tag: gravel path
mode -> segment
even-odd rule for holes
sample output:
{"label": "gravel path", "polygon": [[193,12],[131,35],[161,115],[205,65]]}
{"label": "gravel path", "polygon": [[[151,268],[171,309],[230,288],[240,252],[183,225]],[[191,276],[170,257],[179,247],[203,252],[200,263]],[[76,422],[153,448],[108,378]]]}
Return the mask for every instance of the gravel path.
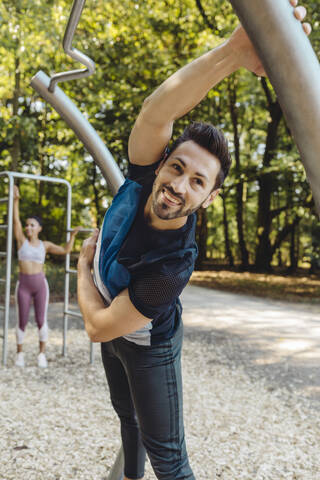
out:
{"label": "gravel path", "polygon": [[[319,382],[319,307],[298,306],[217,292],[191,286],[183,293],[185,332],[183,360],[186,436],[190,459],[197,480],[320,480],[320,443]],[[23,369],[14,368],[14,328],[10,327],[8,366],[0,369],[0,480],[105,480],[119,447],[119,426],[108,399],[108,394],[97,345],[94,365],[89,364],[89,342],[78,320],[71,320],[68,336],[68,358],[61,357],[61,304],[52,304],[50,308],[49,325],[51,329],[48,350],[49,369],[41,370],[35,367],[37,334],[33,322],[27,330],[25,347],[27,367]],[[148,463],[145,479],[150,480],[155,478]]]}

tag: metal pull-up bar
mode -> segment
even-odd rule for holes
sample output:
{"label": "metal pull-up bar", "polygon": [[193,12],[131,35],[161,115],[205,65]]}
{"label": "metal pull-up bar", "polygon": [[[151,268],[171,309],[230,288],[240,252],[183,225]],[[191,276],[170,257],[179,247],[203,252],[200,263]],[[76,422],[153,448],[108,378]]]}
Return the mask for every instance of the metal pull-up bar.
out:
{"label": "metal pull-up bar", "polygon": [[315,203],[318,212],[320,216],[320,97],[319,91],[320,85],[320,68],[319,61],[300,23],[293,15],[293,9],[288,0],[230,0],[241,22],[253,43],[261,59],[269,79],[274,87],[288,124],[301,154],[301,158],[312,190]]}

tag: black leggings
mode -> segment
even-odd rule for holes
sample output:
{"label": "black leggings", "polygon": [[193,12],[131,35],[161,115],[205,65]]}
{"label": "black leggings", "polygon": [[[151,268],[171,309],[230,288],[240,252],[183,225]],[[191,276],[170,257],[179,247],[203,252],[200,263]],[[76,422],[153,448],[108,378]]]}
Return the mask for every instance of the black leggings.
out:
{"label": "black leggings", "polygon": [[194,476],[189,465],[185,444],[183,418],[182,396],[181,361],[181,351],[183,330],[181,326],[173,338],[159,345],[151,346],[141,346],[121,338],[101,344],[102,358],[109,386],[112,404],[120,419],[121,425],[121,432],[125,461],[125,476],[131,479],[143,478],[146,450],[150,459],[154,472],[158,479],[167,480],[194,480]]}

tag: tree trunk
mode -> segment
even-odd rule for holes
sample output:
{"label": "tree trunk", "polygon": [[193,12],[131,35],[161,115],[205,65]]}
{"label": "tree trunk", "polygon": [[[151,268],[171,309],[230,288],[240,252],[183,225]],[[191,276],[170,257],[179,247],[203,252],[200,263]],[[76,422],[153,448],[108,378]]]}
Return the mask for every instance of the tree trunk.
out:
{"label": "tree trunk", "polygon": [[206,252],[207,242],[208,231],[207,224],[207,214],[206,209],[200,208],[197,213],[196,239],[199,251],[195,267],[196,270],[202,270],[204,267],[204,263],[207,258]]}
{"label": "tree trunk", "polygon": [[[44,114],[41,124],[42,123],[41,127],[42,133],[42,137],[40,145],[39,158],[40,167],[39,172],[40,170],[40,175],[44,176],[46,175],[45,154],[46,149],[47,131],[47,117],[48,105],[46,101],[45,105],[45,109]],[[39,184],[39,188],[38,205],[40,206],[42,202],[42,199],[44,191],[44,182],[40,180]]]}
{"label": "tree trunk", "polygon": [[298,261],[296,253],[296,241],[295,243],[296,235],[296,226],[294,226],[291,231],[290,238],[290,265],[288,269],[289,272],[292,273],[296,272],[297,268]]}
{"label": "tree trunk", "polygon": [[[21,78],[20,67],[20,58],[16,55],[15,62],[15,82],[13,96],[12,100],[13,110],[13,115],[15,119],[16,130],[13,138],[13,142],[11,150],[11,164],[10,169],[13,171],[17,171],[21,157],[21,151],[20,128],[18,122],[19,96],[20,98],[20,82]],[[17,45],[17,51],[18,49],[18,43]]]}
{"label": "tree trunk", "polygon": [[[271,202],[271,198],[273,190],[273,182],[274,174],[270,172],[266,172],[261,174],[258,180],[259,184],[258,212],[257,219],[257,230],[258,244],[256,249],[255,264],[256,271],[271,271],[272,251],[270,242],[270,238],[272,217],[270,213]],[[277,141],[277,132],[280,121],[282,117],[282,111],[280,105],[277,100],[272,102],[270,93],[265,81],[261,80],[265,85],[265,89],[267,96],[271,120],[268,125],[265,151],[263,158],[263,166],[265,170],[270,166],[271,161],[276,153]]]}
{"label": "tree trunk", "polygon": [[103,212],[100,206],[99,193],[99,191],[96,185],[97,170],[96,167],[95,163],[93,161],[92,166],[92,173],[93,177],[92,184],[94,196],[94,202],[96,210],[97,220],[97,225],[101,225],[103,218]]}
{"label": "tree trunk", "polygon": [[243,183],[241,179],[240,152],[240,145],[238,127],[238,113],[236,105],[236,88],[234,76],[228,81],[229,103],[229,107],[233,128],[234,149],[236,180],[236,215],[237,229],[242,269],[247,269],[249,265],[249,257],[244,236],[243,215],[244,206],[243,197]]}
{"label": "tree trunk", "polygon": [[234,266],[234,260],[230,244],[229,234],[228,221],[227,215],[226,200],[226,194],[224,193],[220,196],[222,197],[223,205],[223,224],[224,228],[225,246],[226,257],[228,260],[230,268]]}

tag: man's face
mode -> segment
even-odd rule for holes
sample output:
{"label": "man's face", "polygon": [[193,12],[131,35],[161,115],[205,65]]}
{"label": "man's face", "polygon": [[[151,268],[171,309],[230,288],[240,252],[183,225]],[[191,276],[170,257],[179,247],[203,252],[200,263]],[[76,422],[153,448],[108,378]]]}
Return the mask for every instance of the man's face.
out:
{"label": "man's face", "polygon": [[194,142],[192,141],[187,141],[178,146],[168,158],[165,162],[160,165],[156,171],[157,176],[153,184],[152,197],[152,207],[155,214],[161,219],[166,220],[188,216],[202,206],[205,208],[212,202],[219,190],[212,191],[218,174],[220,169],[220,162],[215,156]]}

